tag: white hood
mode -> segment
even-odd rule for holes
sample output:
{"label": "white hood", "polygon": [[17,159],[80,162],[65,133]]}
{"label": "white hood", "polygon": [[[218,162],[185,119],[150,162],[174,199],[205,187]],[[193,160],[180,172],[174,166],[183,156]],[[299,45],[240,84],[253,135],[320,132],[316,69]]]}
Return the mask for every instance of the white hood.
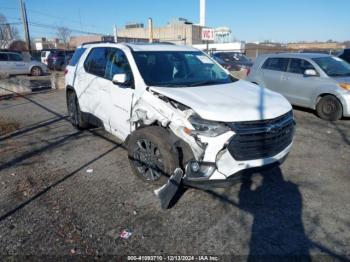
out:
{"label": "white hood", "polygon": [[241,80],[234,83],[210,86],[186,87],[177,88],[161,87],[151,87],[150,89],[168,97],[189,107],[204,119],[223,122],[250,121],[265,119],[273,119],[286,113],[292,109],[290,103],[281,95],[246,81]]}

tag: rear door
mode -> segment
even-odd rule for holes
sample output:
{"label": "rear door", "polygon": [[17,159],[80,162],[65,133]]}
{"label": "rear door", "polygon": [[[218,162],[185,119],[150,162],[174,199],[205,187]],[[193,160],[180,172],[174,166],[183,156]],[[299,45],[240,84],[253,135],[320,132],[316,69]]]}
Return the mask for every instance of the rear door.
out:
{"label": "rear door", "polygon": [[304,59],[295,58],[291,58],[290,62],[288,66],[287,72],[285,72],[282,78],[282,85],[284,90],[284,94],[286,97],[292,104],[309,107],[312,102],[312,95],[316,89],[321,85],[319,76],[305,76],[304,74],[305,70],[310,69],[317,71],[311,63]]}
{"label": "rear door", "polygon": [[23,57],[21,55],[14,53],[10,53],[8,54],[9,60],[9,67],[11,68],[11,72],[15,74],[25,74],[29,73],[29,67],[28,63],[23,61]]}
{"label": "rear door", "polygon": [[82,111],[90,113],[97,117],[105,123],[107,123],[107,115],[102,113],[103,111],[102,107],[104,102],[102,96],[102,91],[105,87],[103,85],[99,80],[104,77],[105,73],[106,63],[107,65],[108,48],[104,47],[96,47],[91,49],[85,60],[83,64],[79,64],[79,66],[76,70],[76,74],[74,84],[75,89],[79,100],[79,104]]}
{"label": "rear door", "polygon": [[0,53],[0,73],[10,73],[10,69],[8,59],[8,54],[6,53]]}
{"label": "rear door", "polygon": [[262,72],[263,86],[269,89],[280,93],[284,96],[284,91],[282,86],[281,85],[282,78],[283,74],[287,69],[287,67],[289,62],[289,58],[284,58],[274,57],[272,58],[268,58],[264,63],[262,66]]}

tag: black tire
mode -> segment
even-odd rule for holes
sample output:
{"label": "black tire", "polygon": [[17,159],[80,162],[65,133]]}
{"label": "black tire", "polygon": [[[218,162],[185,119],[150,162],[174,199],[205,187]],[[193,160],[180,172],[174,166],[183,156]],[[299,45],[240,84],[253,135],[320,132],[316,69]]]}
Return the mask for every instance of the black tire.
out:
{"label": "black tire", "polygon": [[39,67],[37,66],[33,66],[35,67],[32,67],[31,71],[31,75],[34,76],[41,76],[43,74],[43,70]]}
{"label": "black tire", "polygon": [[66,65],[64,63],[60,65],[59,71],[64,71],[66,67]]}
{"label": "black tire", "polygon": [[[133,172],[137,177],[150,184],[157,185],[165,184],[174,171],[177,166],[178,160],[178,154],[171,144],[172,139],[170,133],[166,130],[160,127],[152,126],[137,130],[130,136],[128,144],[128,155],[131,168]],[[149,146],[150,150],[146,151]],[[147,144],[148,142],[153,145]]]}
{"label": "black tire", "polygon": [[88,128],[89,126],[88,122],[85,120],[81,111],[80,108],[76,94],[74,91],[68,91],[67,96],[67,105],[69,120],[74,127],[80,130],[83,130]]}
{"label": "black tire", "polygon": [[317,115],[322,119],[329,121],[335,121],[339,120],[342,116],[343,114],[343,110],[341,102],[334,96],[332,95],[327,95],[323,97],[322,97],[317,104],[316,109]]}

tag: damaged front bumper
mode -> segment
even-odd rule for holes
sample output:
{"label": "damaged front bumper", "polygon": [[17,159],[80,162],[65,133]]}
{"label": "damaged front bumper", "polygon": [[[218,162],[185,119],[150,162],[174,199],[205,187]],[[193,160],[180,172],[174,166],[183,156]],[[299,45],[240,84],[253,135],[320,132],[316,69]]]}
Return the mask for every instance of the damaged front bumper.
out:
{"label": "damaged front bumper", "polygon": [[213,166],[215,167],[214,171],[210,171],[210,174],[203,174],[201,175],[191,170],[190,162],[187,166],[185,175],[183,178],[183,183],[186,185],[202,189],[208,189],[218,187],[227,187],[235,184],[240,182],[248,175],[253,175],[258,173],[264,171],[268,170],[280,165],[284,162],[288,155],[290,151],[292,144],[291,144],[277,155],[273,157],[262,159],[246,161],[236,161],[230,154],[227,150],[223,150],[226,152],[221,153],[219,158],[216,163],[199,163],[199,165]]}
{"label": "damaged front bumper", "polygon": [[211,187],[226,186],[239,181],[247,173],[251,174],[262,169],[270,168],[272,166],[281,164],[285,159],[291,149],[294,135],[295,123],[291,112],[272,120],[267,120],[245,123],[234,124],[231,131],[220,136],[211,138],[205,137],[200,137],[200,140],[207,145],[203,160],[196,163],[191,162],[187,165],[185,175],[183,181],[188,185],[203,188]]}

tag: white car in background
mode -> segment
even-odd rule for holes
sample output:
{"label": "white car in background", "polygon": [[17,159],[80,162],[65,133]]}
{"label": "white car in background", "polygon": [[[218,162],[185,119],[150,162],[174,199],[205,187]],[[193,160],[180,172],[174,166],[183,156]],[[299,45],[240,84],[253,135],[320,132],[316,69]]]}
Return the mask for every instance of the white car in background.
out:
{"label": "white car in background", "polygon": [[294,129],[294,120],[291,105],[283,96],[245,81],[234,78],[222,67],[204,53],[192,47],[164,44],[134,44],[94,43],[83,45],[77,48],[66,70],[67,103],[70,120],[75,127],[82,129],[94,124],[102,125],[106,130],[127,144],[131,168],[136,175],[149,182],[158,183],[179,168],[183,170],[183,183],[202,188],[221,186],[241,179],[242,171],[254,168],[264,167],[282,162],[288,154],[292,145]]}
{"label": "white car in background", "polygon": [[3,74],[12,75],[25,74],[29,74],[33,76],[40,76],[48,72],[48,69],[46,65],[37,61],[32,60],[30,61],[25,61],[22,56],[21,54],[13,52],[0,52],[0,73]]}

